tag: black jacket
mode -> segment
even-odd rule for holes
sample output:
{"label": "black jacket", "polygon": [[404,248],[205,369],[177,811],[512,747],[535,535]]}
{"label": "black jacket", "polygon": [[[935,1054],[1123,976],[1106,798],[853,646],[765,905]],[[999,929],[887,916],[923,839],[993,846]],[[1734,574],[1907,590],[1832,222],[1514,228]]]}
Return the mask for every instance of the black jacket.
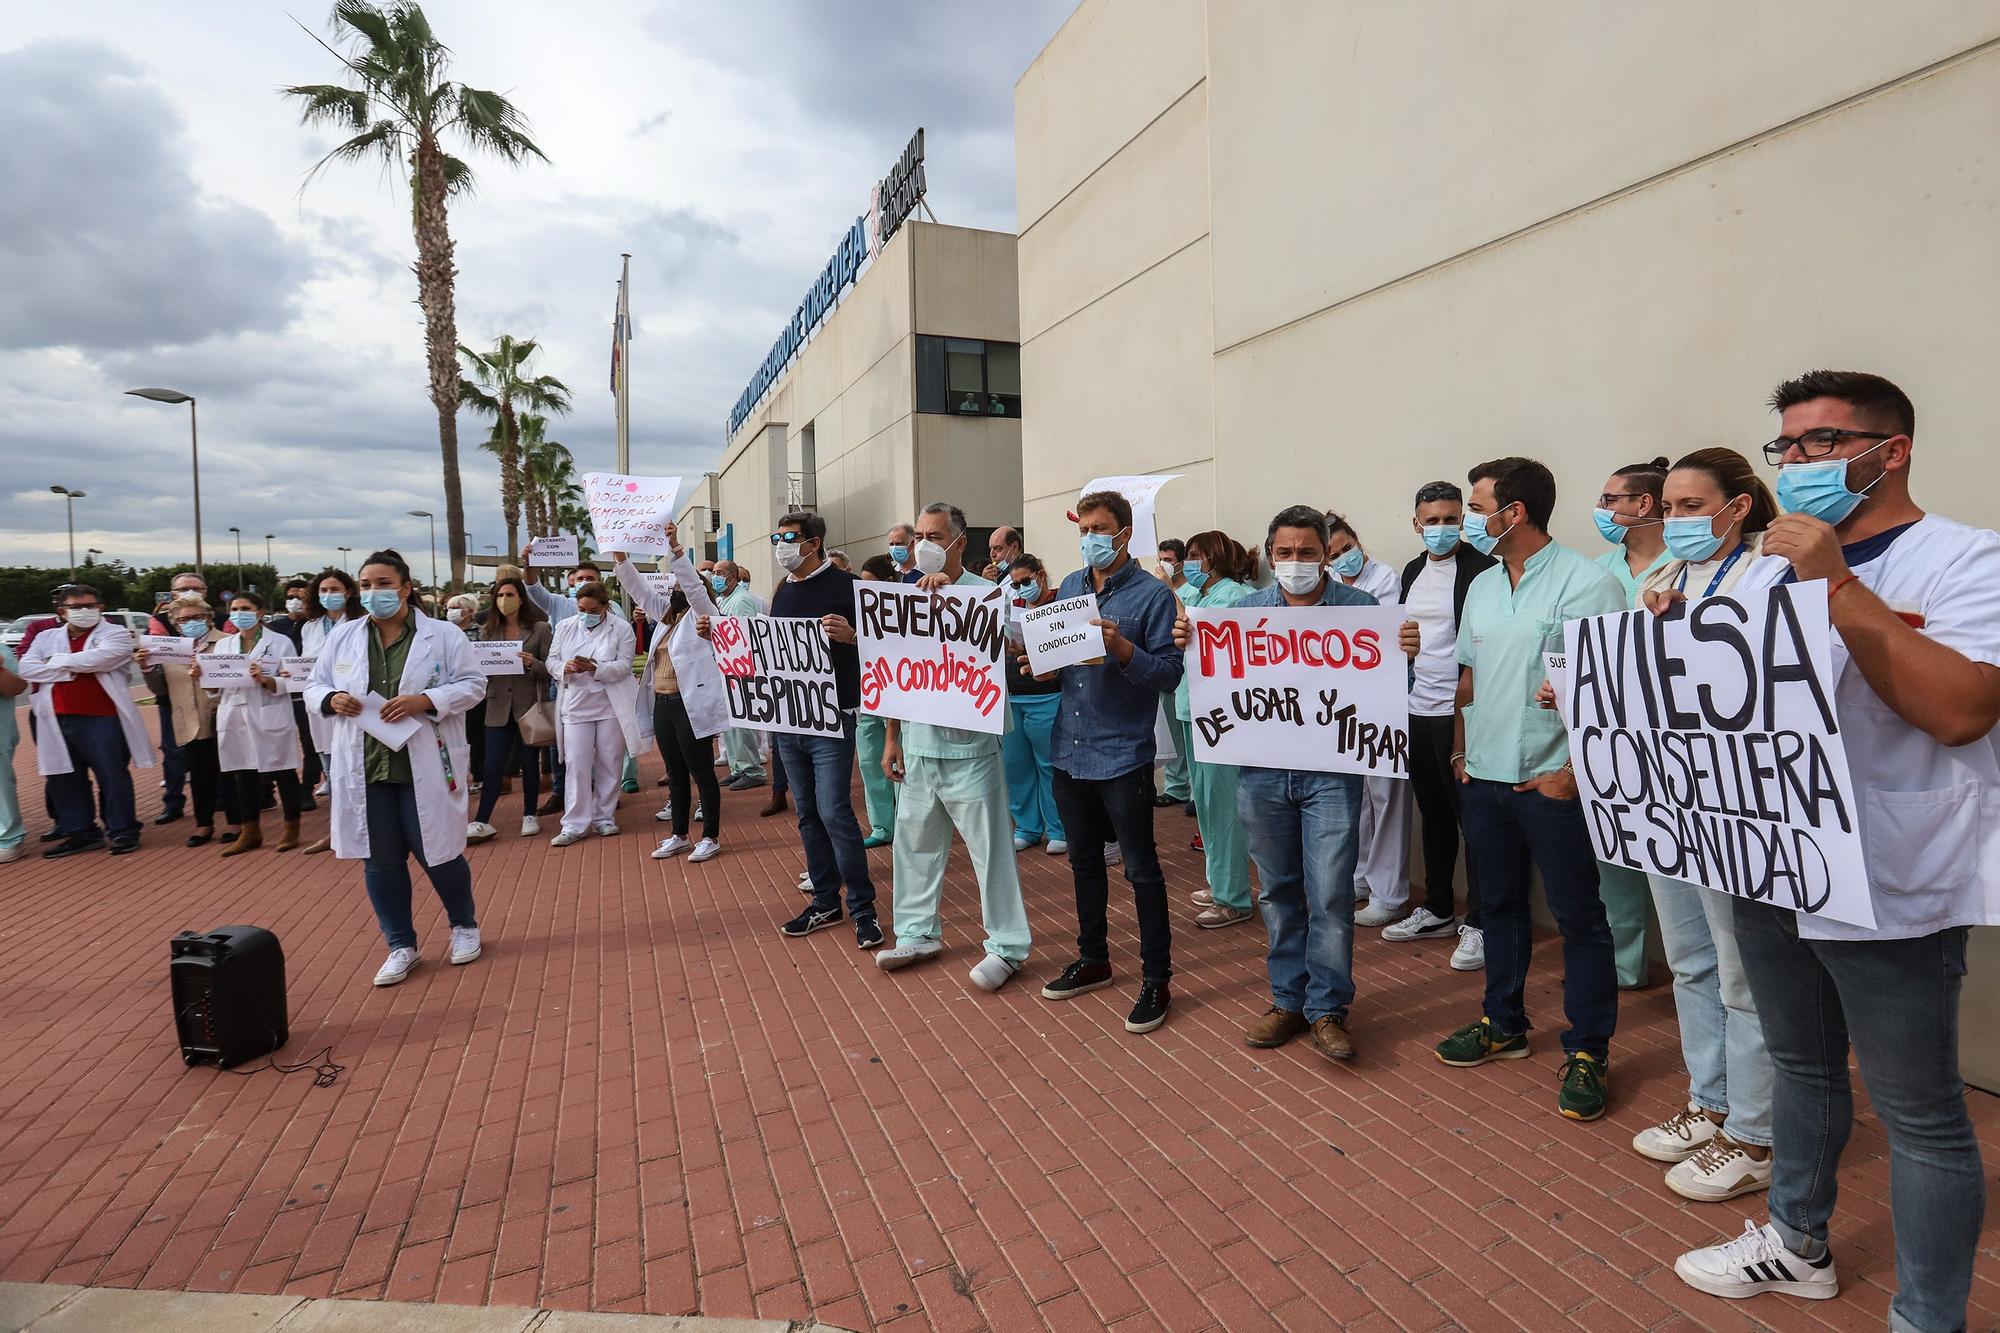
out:
{"label": "black jacket", "polygon": [[[1476,576],[1496,563],[1492,557],[1480,553],[1462,541],[1454,549],[1451,558],[1456,563],[1453,596],[1453,621],[1455,627],[1462,616],[1463,606],[1470,583]],[[1429,560],[1428,553],[1418,555],[1404,567],[1401,583],[1402,599],[1406,604],[1413,584]]]}

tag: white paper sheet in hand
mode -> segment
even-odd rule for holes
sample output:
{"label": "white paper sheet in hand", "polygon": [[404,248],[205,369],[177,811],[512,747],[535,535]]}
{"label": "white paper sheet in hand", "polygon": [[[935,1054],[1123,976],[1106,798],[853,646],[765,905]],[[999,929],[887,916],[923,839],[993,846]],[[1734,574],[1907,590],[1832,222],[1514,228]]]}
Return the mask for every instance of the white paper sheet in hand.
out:
{"label": "white paper sheet in hand", "polygon": [[564,567],[574,565],[578,559],[577,537],[572,535],[531,538],[528,544],[527,555],[536,568]]}
{"label": "white paper sheet in hand", "polygon": [[211,653],[199,654],[196,660],[201,686],[208,689],[247,688],[256,684],[249,675],[249,657],[243,654]]}
{"label": "white paper sheet in hand", "polygon": [[1066,666],[1095,661],[1105,655],[1102,629],[1090,623],[1101,616],[1094,594],[1086,593],[1078,597],[1051,602],[1023,612],[1020,619],[1032,674],[1045,675]]}
{"label": "white paper sheet in hand", "polygon": [[178,662],[192,662],[195,655],[195,641],[181,635],[166,636],[149,634],[139,636],[140,645],[147,649],[149,660],[156,665],[169,661]]}
{"label": "white paper sheet in hand", "polygon": [[371,691],[358,698],[362,711],[356,719],[365,732],[393,750],[401,751],[422,726],[417,719],[408,717],[394,721],[383,719],[382,710],[387,701],[378,694]]}
{"label": "white paper sheet in hand", "polygon": [[282,659],[281,674],[288,692],[295,695],[302,695],[305,691],[317,660],[316,656],[287,656]]}
{"label": "white paper sheet in hand", "polygon": [[485,676],[524,675],[524,666],[520,655],[523,649],[523,641],[476,641],[471,644],[476,667]]}

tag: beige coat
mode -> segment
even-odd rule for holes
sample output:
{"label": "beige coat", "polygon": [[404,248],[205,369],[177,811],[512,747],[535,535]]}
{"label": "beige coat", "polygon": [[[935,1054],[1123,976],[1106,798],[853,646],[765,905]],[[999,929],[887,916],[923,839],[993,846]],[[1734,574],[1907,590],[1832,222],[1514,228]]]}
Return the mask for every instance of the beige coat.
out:
{"label": "beige coat", "polygon": [[[216,706],[215,692],[199,688],[195,682],[195,667],[191,664],[163,661],[156,663],[166,682],[176,743],[182,745],[213,737]],[[196,653],[208,652],[223,636],[212,628],[196,646]]]}

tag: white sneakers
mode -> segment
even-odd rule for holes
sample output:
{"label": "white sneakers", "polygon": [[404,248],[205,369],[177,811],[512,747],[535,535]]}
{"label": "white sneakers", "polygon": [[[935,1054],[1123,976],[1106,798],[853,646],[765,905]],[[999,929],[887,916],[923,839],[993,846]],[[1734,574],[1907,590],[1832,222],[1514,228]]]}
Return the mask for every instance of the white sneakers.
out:
{"label": "white sneakers", "polygon": [[693,845],[688,838],[679,834],[674,834],[663,840],[651,854],[652,859],[664,860],[689,849]]}
{"label": "white sneakers", "polygon": [[1461,925],[1458,929],[1459,941],[1449,961],[1449,965],[1453,970],[1466,971],[1476,971],[1483,970],[1485,963],[1482,929]]}
{"label": "white sneakers", "polygon": [[1693,1156],[1708,1144],[1719,1132],[1719,1126],[1691,1102],[1687,1106],[1665,1121],[1643,1130],[1632,1139],[1633,1150],[1652,1160],[1670,1163],[1679,1163]]}
{"label": "white sneakers", "polygon": [[1457,922],[1455,918],[1438,916],[1425,907],[1420,905],[1409,916],[1383,928],[1382,939],[1392,942],[1406,942],[1427,938],[1448,936],[1456,932]]}
{"label": "white sneakers", "polygon": [[1688,1285],[1708,1294],[1733,1300],[1773,1292],[1815,1300],[1831,1298],[1838,1293],[1838,1283],[1830,1252],[1817,1260],[1809,1260],[1790,1250],[1772,1226],[1759,1227],[1746,1219],[1744,1234],[1725,1244],[1687,1252],[1676,1261],[1675,1272]]}
{"label": "white sneakers", "polygon": [[1013,839],[1013,845],[1016,852],[1024,852],[1036,845],[1037,839],[1033,839],[1021,834],[1016,834]]}
{"label": "white sneakers", "polygon": [[721,848],[718,840],[711,838],[704,837],[697,842],[690,853],[689,859],[690,863],[697,863],[705,861],[719,854]]}
{"label": "white sneakers", "polygon": [[476,960],[481,955],[481,937],[478,927],[464,928],[452,927],[450,933],[449,962],[454,965],[464,965]]}
{"label": "white sneakers", "polygon": [[1021,965],[995,954],[986,953],[968,974],[968,979],[981,990],[991,993],[996,992],[1019,971]]}
{"label": "white sneakers", "polygon": [[596,822],[592,827],[592,832],[602,837],[616,836],[620,831],[615,822],[608,820]]}
{"label": "white sneakers", "polygon": [[22,858],[25,854],[25,846],[17,845],[12,847],[0,848],[0,864],[8,863]]}
{"label": "white sneakers", "polygon": [[875,957],[878,969],[884,971],[895,971],[916,963],[936,958],[943,952],[941,942],[933,938],[919,938],[904,942],[900,942],[893,948],[878,952]]}
{"label": "white sneakers", "polygon": [[313,789],[312,793],[315,798],[323,798],[330,795],[330,781],[326,779],[322,779]]}
{"label": "white sneakers", "polygon": [[391,950],[385,962],[374,978],[373,984],[379,987],[396,985],[403,981],[418,964],[421,958],[415,948],[404,947]]}
{"label": "white sneakers", "polygon": [[1664,1177],[1668,1186],[1683,1197],[1700,1202],[1720,1202],[1770,1187],[1772,1162],[1769,1152],[1760,1160],[1753,1158],[1741,1145],[1719,1131],[1697,1152],[1669,1169]]}
{"label": "white sneakers", "polygon": [[1066,841],[1061,839],[1054,839],[1046,843],[1044,849],[1047,854],[1053,856],[1066,856],[1068,849]]}
{"label": "white sneakers", "polygon": [[582,840],[586,834],[580,830],[574,832],[564,829],[551,839],[551,846],[558,847],[564,847],[572,845]]}
{"label": "white sneakers", "polygon": [[801,871],[798,877],[797,886],[800,892],[810,895],[816,891],[808,871]]}
{"label": "white sneakers", "polygon": [[671,822],[673,818],[673,805],[670,800],[658,811],[654,817],[658,822]]}
{"label": "white sneakers", "polygon": [[1396,920],[1397,910],[1382,905],[1372,897],[1367,906],[1357,911],[1354,916],[1353,923],[1356,927],[1373,927],[1386,926]]}
{"label": "white sneakers", "polygon": [[540,831],[539,819],[533,815],[527,815],[521,820],[520,833],[522,837],[538,836]]}
{"label": "white sneakers", "polygon": [[466,833],[467,842],[482,842],[497,837],[497,829],[489,823],[475,820],[468,823]]}

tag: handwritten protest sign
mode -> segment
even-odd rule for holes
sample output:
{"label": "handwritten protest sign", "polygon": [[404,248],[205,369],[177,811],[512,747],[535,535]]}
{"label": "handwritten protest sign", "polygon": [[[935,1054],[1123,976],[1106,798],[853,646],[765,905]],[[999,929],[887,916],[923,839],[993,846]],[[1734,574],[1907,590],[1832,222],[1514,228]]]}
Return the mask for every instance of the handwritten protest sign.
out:
{"label": "handwritten protest sign", "polygon": [[1018,618],[1033,675],[1049,674],[1063,667],[1100,660],[1105,652],[1102,630],[1090,622],[1101,617],[1094,594],[1087,593],[1078,597],[1054,601],[1021,612]]}
{"label": "handwritten protest sign", "polygon": [[182,635],[147,635],[138,636],[140,645],[146,649],[150,663],[156,666],[166,662],[191,663],[195,656],[195,641]]}
{"label": "handwritten protest sign", "polygon": [[544,568],[573,566],[579,559],[576,535],[531,538],[527,545],[526,554],[531,565]]}
{"label": "handwritten protest sign", "polygon": [[523,641],[482,640],[470,644],[476,668],[487,677],[525,674],[520,655],[523,650]]}
{"label": "handwritten protest sign", "polygon": [[1191,609],[1188,614],[1194,637],[1185,654],[1195,758],[1208,763],[1406,778],[1408,774],[1407,659],[1398,646],[1403,609],[1393,606],[1301,607]]}
{"label": "handwritten protest sign", "polygon": [[280,675],[287,691],[292,694],[304,694],[317,659],[317,655],[309,656],[300,655],[282,657]]}
{"label": "handwritten protest sign", "polygon": [[835,674],[828,640],[818,619],[753,616],[714,618],[711,623],[711,646],[725,683],[732,725],[758,730],[808,735],[840,735],[843,729]]}
{"label": "handwritten protest sign", "polygon": [[1601,859],[1787,909],[1865,927],[1874,925],[1851,777],[1835,711],[1825,584],[1819,581],[1679,604],[1668,617],[1637,610],[1567,623],[1568,676],[1561,693],[1577,780],[1596,852]]}
{"label": "handwritten protest sign", "polygon": [[1566,652],[1546,652],[1544,656],[1546,678],[1554,690],[1558,711],[1566,727],[1569,723],[1569,716],[1566,710],[1569,674],[1568,669],[1568,657]]}
{"label": "handwritten protest sign", "polygon": [[201,686],[208,689],[247,688],[255,684],[249,674],[249,657],[244,654],[226,654],[210,652],[197,655],[196,662]]}
{"label": "handwritten protest sign", "polygon": [[1155,517],[1158,493],[1164,485],[1184,474],[1151,475],[1100,477],[1088,482],[1079,493],[1079,500],[1082,495],[1100,491],[1115,491],[1126,499],[1132,510],[1131,536],[1129,550],[1135,559],[1144,564],[1152,562],[1157,550]]}
{"label": "handwritten protest sign", "polygon": [[667,554],[670,549],[664,529],[673,520],[680,481],[679,477],[651,477],[591,471],[583,479],[596,549],[605,552]]}
{"label": "handwritten protest sign", "polygon": [[1006,688],[1002,657],[1005,640],[1005,590],[999,587],[949,587],[930,592],[899,584],[863,582],[856,584],[862,711],[868,714],[998,735],[1004,732]]}

